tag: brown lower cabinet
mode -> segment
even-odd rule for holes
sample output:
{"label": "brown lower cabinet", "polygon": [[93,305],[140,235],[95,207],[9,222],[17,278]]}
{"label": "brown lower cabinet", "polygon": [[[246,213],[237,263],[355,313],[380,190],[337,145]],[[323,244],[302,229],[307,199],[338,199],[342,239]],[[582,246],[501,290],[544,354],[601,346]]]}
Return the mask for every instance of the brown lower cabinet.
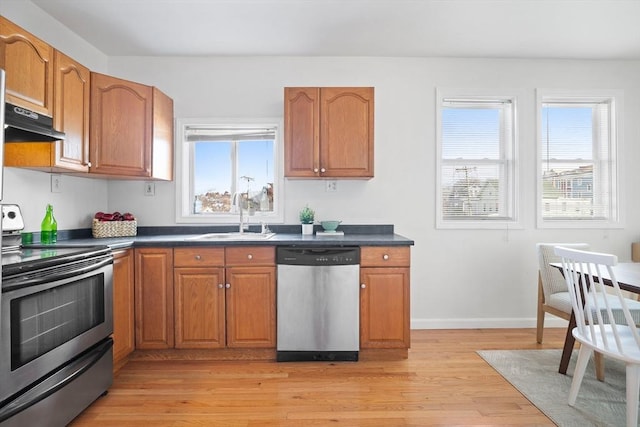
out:
{"label": "brown lower cabinet", "polygon": [[201,268],[174,268],[175,344],[175,348],[221,348],[226,346],[224,312],[225,308],[224,275],[224,268]]}
{"label": "brown lower cabinet", "polygon": [[[135,347],[142,350],[181,349],[230,349],[235,348],[276,349],[276,279],[275,246],[243,246],[217,247],[196,246],[169,248],[135,248]],[[410,302],[409,298],[410,272],[410,247],[375,247],[361,247],[360,346],[363,351],[392,350],[405,357],[410,346]]]}
{"label": "brown lower cabinet", "polygon": [[410,294],[409,290],[410,278],[410,247],[361,247],[361,268],[360,272],[361,286],[360,309],[360,349],[408,349],[410,345]]}
{"label": "brown lower cabinet", "polygon": [[227,347],[232,348],[248,347],[253,348],[276,348],[276,266],[234,266],[225,268],[225,274],[229,286],[225,291],[226,315]]}
{"label": "brown lower cabinet", "polygon": [[173,278],[173,248],[147,248],[135,248],[135,323],[136,349],[150,350],[155,349],[168,349],[174,347],[174,336],[173,307],[174,301]]}
{"label": "brown lower cabinet", "polygon": [[221,248],[187,247],[174,249],[174,269],[175,347],[187,349],[231,348],[276,348],[275,333],[276,328],[275,301],[275,247],[233,247]]}
{"label": "brown lower cabinet", "polygon": [[221,348],[225,346],[224,301],[224,248],[187,247],[174,249],[174,309],[175,334],[175,347],[200,349],[213,348]]}
{"label": "brown lower cabinet", "polygon": [[114,370],[118,370],[127,361],[129,354],[133,352],[135,347],[134,292],[134,249],[114,250],[113,279],[113,338],[114,342],[113,353]]}

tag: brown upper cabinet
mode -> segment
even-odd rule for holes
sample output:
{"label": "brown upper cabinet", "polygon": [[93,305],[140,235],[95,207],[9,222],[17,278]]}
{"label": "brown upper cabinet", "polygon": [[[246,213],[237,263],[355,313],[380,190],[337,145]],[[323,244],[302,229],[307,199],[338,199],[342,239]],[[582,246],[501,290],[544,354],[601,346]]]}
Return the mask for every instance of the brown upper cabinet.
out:
{"label": "brown upper cabinet", "polygon": [[374,176],[374,87],[287,87],[285,91],[284,115],[285,119],[285,176],[295,178],[360,178],[369,179]]}
{"label": "brown upper cabinet", "polygon": [[156,88],[98,73],[92,72],[91,76],[90,173],[95,174],[132,178],[168,180],[173,179],[173,101]]}
{"label": "brown upper cabinet", "polygon": [[6,71],[6,101],[51,117],[53,113],[53,62],[54,48],[0,15],[0,67]]}
{"label": "brown upper cabinet", "polygon": [[9,142],[5,144],[5,166],[21,167],[52,172],[78,172],[85,173],[89,171],[89,129],[90,97],[90,70],[66,55],[56,50],[54,54],[54,105],[53,116],[55,129],[64,132],[66,136],[63,141],[49,142]]}
{"label": "brown upper cabinet", "polygon": [[90,70],[0,15],[0,67],[6,70],[6,101],[54,118],[54,128],[67,134],[64,141],[49,142],[5,143],[5,165],[61,173],[70,173],[84,177],[173,180],[173,101],[156,88],[92,72]]}
{"label": "brown upper cabinet", "polygon": [[55,165],[70,170],[85,172],[89,171],[89,136],[90,114],[90,70],[61,52],[55,51],[55,64],[54,108],[54,128],[65,133],[65,140],[56,142],[54,159]]}

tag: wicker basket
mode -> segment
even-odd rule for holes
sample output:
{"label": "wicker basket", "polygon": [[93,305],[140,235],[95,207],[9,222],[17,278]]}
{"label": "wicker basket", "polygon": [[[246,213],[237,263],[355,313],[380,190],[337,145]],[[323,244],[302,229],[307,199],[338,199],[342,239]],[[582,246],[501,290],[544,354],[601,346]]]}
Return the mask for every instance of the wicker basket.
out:
{"label": "wicker basket", "polygon": [[93,218],[92,229],[93,238],[123,237],[126,236],[136,236],[137,232],[137,220],[123,221],[100,221]]}

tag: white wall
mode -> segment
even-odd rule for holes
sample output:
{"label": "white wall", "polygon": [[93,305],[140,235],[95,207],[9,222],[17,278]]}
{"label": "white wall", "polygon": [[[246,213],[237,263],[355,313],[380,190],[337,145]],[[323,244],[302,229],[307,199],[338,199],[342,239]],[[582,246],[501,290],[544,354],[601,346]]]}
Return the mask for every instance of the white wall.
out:
{"label": "white wall", "polygon": [[[640,239],[640,222],[634,217],[640,209],[637,187],[640,182],[640,151],[638,118],[640,114],[640,61],[564,61],[413,58],[340,58],[322,57],[188,58],[110,57],[107,64],[107,72],[115,76],[155,85],[174,99],[176,117],[270,117],[283,115],[283,86],[372,86],[376,87],[375,144],[375,178],[369,181],[338,181],[338,193],[325,193],[322,181],[286,181],[285,222],[296,223],[298,211],[306,202],[316,208],[319,218],[339,218],[348,223],[378,223],[395,224],[396,232],[416,240],[412,251],[412,327],[417,328],[444,327],[505,327],[534,326],[537,293],[535,243],[543,241],[586,241],[599,250],[617,253],[622,260],[630,258],[630,242]],[[624,91],[623,131],[621,141],[626,227],[618,230],[538,230],[535,226],[535,88],[619,89]],[[520,106],[521,212],[524,228],[515,230],[435,230],[435,91],[436,87],[513,89],[523,95]],[[142,182],[114,181],[107,184],[106,209],[135,212],[142,226],[175,224],[174,183],[156,182],[156,197],[144,197]],[[42,210],[50,195],[43,182],[26,182],[39,175],[34,172],[8,173],[7,181],[16,186],[16,202],[41,199]],[[79,222],[96,210],[104,210],[104,195],[99,187],[92,198],[83,179],[64,184],[71,191],[79,190],[89,201],[85,212],[78,212],[75,221]]]}
{"label": "white wall", "polygon": [[53,194],[50,190],[50,175],[44,172],[24,170],[19,168],[4,168],[4,191],[2,203],[19,205],[25,221],[25,231],[39,232],[41,222],[45,214],[46,204],[52,204],[54,208],[54,215],[58,224],[58,230],[86,229],[91,228],[91,220],[94,213],[98,211],[108,211],[107,198],[107,191],[108,183],[103,180],[98,180],[65,176],[61,176],[62,192]]}
{"label": "white wall", "polygon": [[[639,207],[636,185],[640,180],[637,164],[640,159],[637,118],[640,114],[640,62],[504,60],[412,58],[293,58],[289,57],[219,58],[153,58],[111,57],[108,72],[117,76],[156,85],[174,98],[176,117],[266,117],[283,115],[283,86],[375,86],[375,178],[369,181],[338,181],[338,193],[325,193],[322,181],[286,181],[285,222],[296,223],[298,211],[306,202],[317,209],[319,218],[339,218],[348,223],[394,223],[397,232],[415,240],[412,256],[412,327],[534,326],[537,293],[535,243],[541,241],[587,241],[600,250],[617,253],[623,259],[629,259],[631,242],[640,238],[640,223],[633,218]],[[621,148],[627,225],[623,230],[539,230],[535,227],[535,88],[620,89],[624,91],[623,131]],[[524,228],[515,230],[435,230],[435,88],[442,87],[495,89],[504,93],[513,90],[523,95],[519,106],[520,120],[521,212]],[[170,183],[157,186],[155,199],[143,196],[141,183],[115,182],[109,186],[109,205],[131,206],[144,224],[174,224],[174,186]]]}

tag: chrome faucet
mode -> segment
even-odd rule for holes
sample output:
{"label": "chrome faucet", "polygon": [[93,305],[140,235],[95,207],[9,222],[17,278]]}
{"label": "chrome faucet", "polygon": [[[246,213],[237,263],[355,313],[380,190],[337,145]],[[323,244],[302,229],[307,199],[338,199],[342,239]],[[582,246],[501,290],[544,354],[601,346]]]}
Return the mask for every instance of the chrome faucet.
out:
{"label": "chrome faucet", "polygon": [[[244,220],[243,207],[242,192],[236,192],[236,205],[239,211],[239,233],[243,234],[245,230],[248,230],[248,224],[245,224]],[[246,180],[247,192],[246,190],[247,197],[248,209],[250,209],[249,201],[250,193],[250,182],[254,180],[254,178],[247,176],[241,176],[240,179],[242,180]],[[246,213],[249,215],[249,212]]]}
{"label": "chrome faucet", "polygon": [[244,231],[248,229],[248,224],[245,224],[243,204],[242,195],[243,193],[239,192],[235,192],[233,196],[233,204],[239,213],[239,233],[244,233]]}

